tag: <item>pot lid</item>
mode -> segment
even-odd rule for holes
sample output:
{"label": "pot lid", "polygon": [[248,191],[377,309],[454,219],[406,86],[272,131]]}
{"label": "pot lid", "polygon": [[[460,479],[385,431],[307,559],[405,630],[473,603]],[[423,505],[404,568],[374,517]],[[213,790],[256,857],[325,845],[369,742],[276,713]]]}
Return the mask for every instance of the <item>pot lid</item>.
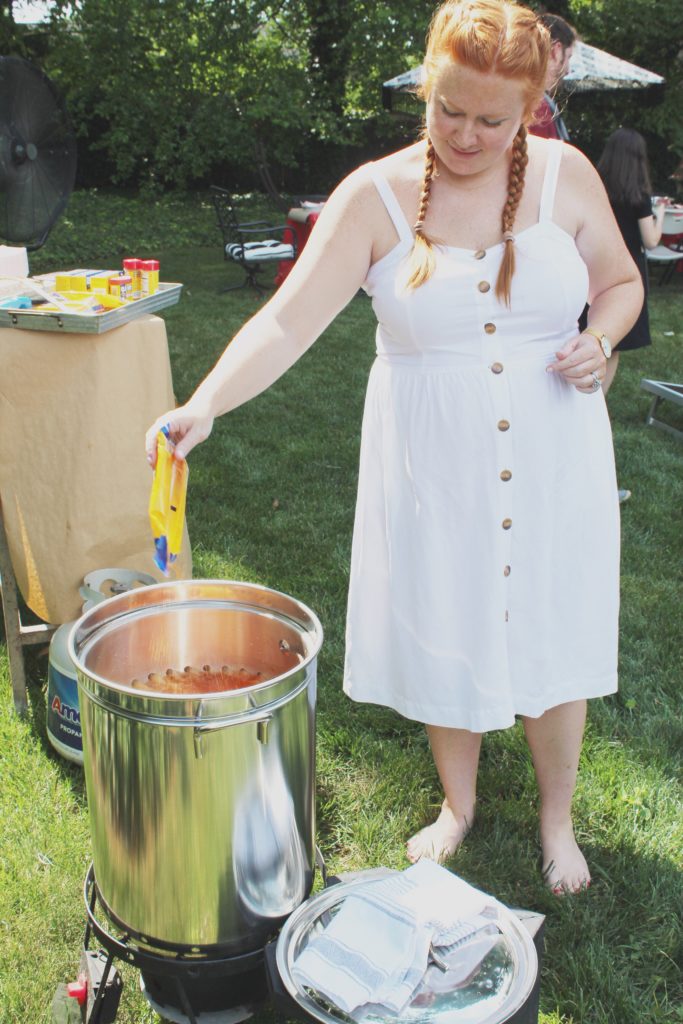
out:
{"label": "pot lid", "polygon": [[[538,972],[538,959],[531,935],[514,912],[501,905],[497,921],[465,942],[450,948],[436,948],[410,1004],[398,1015],[380,1008],[362,1017],[364,1024],[502,1024],[522,1007],[532,991]],[[377,876],[377,872],[368,872],[369,877],[333,884],[301,905],[286,921],[277,941],[276,958],[278,973],[289,995],[308,1015],[324,1024],[348,1024],[354,1019],[315,990],[299,984],[292,972],[294,962],[310,941],[327,926],[349,895],[356,895]]]}

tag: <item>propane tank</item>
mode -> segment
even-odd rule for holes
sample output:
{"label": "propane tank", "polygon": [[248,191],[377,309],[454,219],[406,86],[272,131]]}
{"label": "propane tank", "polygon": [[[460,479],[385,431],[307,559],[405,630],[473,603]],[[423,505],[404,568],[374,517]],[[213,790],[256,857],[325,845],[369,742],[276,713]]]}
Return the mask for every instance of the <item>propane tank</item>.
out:
{"label": "propane tank", "polygon": [[[53,747],[63,756],[74,763],[83,764],[82,738],[78,696],[77,673],[68,651],[67,639],[76,620],[62,624],[55,632],[50,642],[48,666],[47,709],[47,736]],[[141,586],[152,585],[158,581],[151,575],[133,570],[115,568],[97,570],[86,575],[79,593],[84,600],[83,611],[113,595]]]}
{"label": "propane tank", "polygon": [[82,738],[78,698],[77,673],[67,649],[67,639],[70,631],[76,620],[60,626],[52,636],[49,649],[47,699],[47,736],[54,748],[64,757],[82,766],[83,761]]}

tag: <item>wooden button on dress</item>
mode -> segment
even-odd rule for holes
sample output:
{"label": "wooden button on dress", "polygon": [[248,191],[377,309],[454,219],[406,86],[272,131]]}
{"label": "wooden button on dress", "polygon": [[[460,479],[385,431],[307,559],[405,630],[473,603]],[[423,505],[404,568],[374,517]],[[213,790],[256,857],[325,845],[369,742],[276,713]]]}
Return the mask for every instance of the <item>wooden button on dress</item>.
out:
{"label": "wooden button on dress", "polygon": [[507,577],[510,575],[511,571],[511,566],[507,564],[504,568],[503,573],[504,571],[504,576]]}
{"label": "wooden button on dress", "polygon": [[503,432],[507,431],[510,427],[509,421],[503,419],[498,422],[497,426],[499,431]]}
{"label": "wooden button on dress", "polygon": [[512,525],[512,520],[509,518],[507,518],[502,521],[502,527],[505,531],[510,529]]}
{"label": "wooden button on dress", "polygon": [[494,374],[498,374],[502,373],[504,368],[502,363],[498,362],[494,362],[490,368]]}
{"label": "wooden button on dress", "polygon": [[496,327],[494,323],[489,322],[484,325],[484,329],[487,334],[492,334],[496,332]]}
{"label": "wooden button on dress", "polygon": [[489,282],[485,281],[481,281],[478,285],[478,290],[482,293],[486,293],[490,290],[491,286]]}
{"label": "wooden button on dress", "polygon": [[500,474],[500,479],[505,482],[508,482],[512,477],[512,473],[509,469],[504,469]]}
{"label": "wooden button on dress", "polygon": [[474,258],[478,260],[479,260],[483,259],[486,255],[486,254],[485,250],[477,250],[474,254]]}

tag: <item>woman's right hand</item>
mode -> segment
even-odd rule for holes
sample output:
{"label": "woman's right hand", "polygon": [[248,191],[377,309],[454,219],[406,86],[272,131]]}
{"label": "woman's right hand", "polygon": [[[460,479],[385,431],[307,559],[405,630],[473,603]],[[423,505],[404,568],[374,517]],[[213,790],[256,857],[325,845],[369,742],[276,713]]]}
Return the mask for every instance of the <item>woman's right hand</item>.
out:
{"label": "woman's right hand", "polygon": [[174,454],[178,458],[184,459],[195,446],[206,439],[211,432],[214,420],[213,415],[194,405],[191,400],[186,405],[173,409],[158,418],[146,433],[146,446],[147,460],[152,468],[156,466],[157,448],[157,434],[162,427],[167,427],[170,439],[175,446]]}

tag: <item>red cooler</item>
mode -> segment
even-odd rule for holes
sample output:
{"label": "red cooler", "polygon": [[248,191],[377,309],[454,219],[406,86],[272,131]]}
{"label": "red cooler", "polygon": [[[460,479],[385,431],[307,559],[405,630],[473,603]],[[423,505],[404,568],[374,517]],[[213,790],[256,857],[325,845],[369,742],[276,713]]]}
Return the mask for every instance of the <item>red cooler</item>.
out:
{"label": "red cooler", "polygon": [[[296,240],[296,253],[298,257],[305,246],[322,209],[322,204],[316,204],[311,207],[298,207],[290,209],[287,215],[286,224],[291,230]],[[275,286],[279,287],[287,277],[296,260],[288,259],[279,262],[275,280]]]}

